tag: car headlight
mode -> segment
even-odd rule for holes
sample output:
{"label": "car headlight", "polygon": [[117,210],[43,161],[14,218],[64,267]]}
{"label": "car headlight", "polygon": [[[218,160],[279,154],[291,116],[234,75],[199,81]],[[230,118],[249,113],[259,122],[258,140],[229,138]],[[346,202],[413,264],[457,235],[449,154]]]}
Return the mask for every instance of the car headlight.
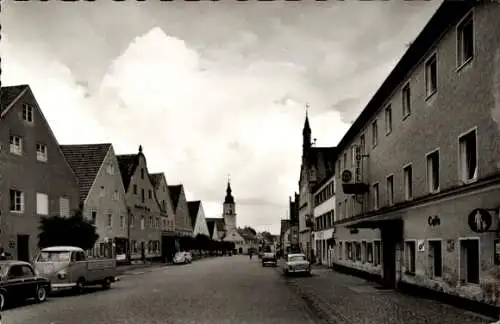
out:
{"label": "car headlight", "polygon": [[63,271],[59,271],[57,275],[59,279],[63,279],[67,277],[68,274],[67,273],[65,270],[61,270]]}

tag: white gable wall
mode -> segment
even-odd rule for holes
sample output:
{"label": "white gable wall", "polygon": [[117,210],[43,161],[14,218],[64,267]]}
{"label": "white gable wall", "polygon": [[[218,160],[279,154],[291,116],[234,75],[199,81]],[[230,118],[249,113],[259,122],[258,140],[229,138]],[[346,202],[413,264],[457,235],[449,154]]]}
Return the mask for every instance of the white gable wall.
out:
{"label": "white gable wall", "polygon": [[[209,237],[209,232],[204,212],[202,203],[200,203],[200,208],[199,206],[197,217],[196,217],[194,229],[193,234],[195,236],[199,234],[201,234],[205,235]],[[215,230],[214,233],[216,232]]]}

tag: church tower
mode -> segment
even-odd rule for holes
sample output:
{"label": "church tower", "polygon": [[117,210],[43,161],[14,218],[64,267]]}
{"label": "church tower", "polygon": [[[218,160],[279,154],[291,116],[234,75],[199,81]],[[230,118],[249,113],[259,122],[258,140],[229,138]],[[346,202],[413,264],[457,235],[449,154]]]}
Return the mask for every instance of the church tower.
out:
{"label": "church tower", "polygon": [[230,184],[230,181],[228,180],[225,199],[224,201],[223,208],[223,216],[225,223],[227,232],[228,231],[232,229],[236,229],[236,218],[235,203]]}
{"label": "church tower", "polygon": [[308,106],[306,106],[306,112],[305,121],[302,133],[303,137],[302,154],[302,158],[304,163],[307,160],[308,154],[311,148],[311,130],[308,117]]}

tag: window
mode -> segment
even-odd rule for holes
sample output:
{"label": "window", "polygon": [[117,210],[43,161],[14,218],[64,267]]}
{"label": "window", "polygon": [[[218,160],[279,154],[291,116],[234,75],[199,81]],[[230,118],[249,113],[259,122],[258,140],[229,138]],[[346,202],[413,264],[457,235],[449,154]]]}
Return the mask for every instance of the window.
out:
{"label": "window", "polygon": [[470,61],[473,57],[474,53],[474,49],[473,42],[474,38],[473,19],[472,14],[469,14],[457,27],[457,65],[460,67]]}
{"label": "window", "polygon": [[153,227],[153,217],[151,216],[149,216],[149,222],[148,223],[150,228]]}
{"label": "window", "polygon": [[410,200],[413,198],[413,194],[412,189],[413,189],[412,176],[412,165],[407,165],[407,166],[403,168],[404,178],[404,184],[405,200]]}
{"label": "window", "polygon": [[474,181],[477,177],[477,154],[476,129],[459,138],[459,151],[460,159],[459,163],[460,171],[460,179],[465,182],[469,182]]}
{"label": "window", "polygon": [[102,198],[105,197],[105,188],[104,186],[100,186],[99,198],[100,197]]}
{"label": "window", "polygon": [[405,244],[405,261],[406,273],[409,274],[415,274],[416,253],[416,245],[415,241],[406,241]]}
{"label": "window", "polygon": [[365,260],[369,263],[373,263],[373,243],[369,242],[366,247],[366,256],[367,260]]}
{"label": "window", "polygon": [[373,185],[373,209],[375,210],[379,208],[379,185],[378,183]]}
{"label": "window", "polygon": [[47,147],[45,144],[37,143],[36,145],[37,161],[44,162],[46,162],[48,158],[47,155]]}
{"label": "window", "polygon": [[119,200],[119,194],[118,190],[115,190],[113,194],[113,200]]}
{"label": "window", "polygon": [[151,199],[152,199],[152,190],[148,190],[148,198]]}
{"label": "window", "polygon": [[361,261],[361,244],[358,242],[356,242],[355,245],[355,260],[357,261]]}
{"label": "window", "polygon": [[338,259],[340,260],[342,259],[343,247],[343,243],[341,242],[339,242],[338,255]]}
{"label": "window", "polygon": [[351,165],[354,167],[356,164],[356,146],[352,145],[354,146],[351,146]]}
{"label": "window", "polygon": [[22,114],[23,120],[31,123],[34,119],[33,107],[26,104],[23,105],[23,110]]}
{"label": "window", "polygon": [[114,175],[114,166],[113,164],[109,164],[107,165],[107,169],[106,171],[108,175]]}
{"label": "window", "polygon": [[12,154],[21,155],[23,151],[23,141],[21,137],[20,136],[12,135],[10,137],[10,151]]}
{"label": "window", "polygon": [[387,182],[387,187],[386,185],[387,191],[387,202],[389,206],[392,206],[394,203],[394,176],[392,175],[390,176],[388,176],[386,180]]}
{"label": "window", "polygon": [[46,216],[49,214],[48,209],[48,195],[43,193],[36,193],[37,214],[37,215],[41,215]]}
{"label": "window", "polygon": [[341,164],[340,160],[338,161],[337,162],[337,174],[340,179],[341,176]]}
{"label": "window", "polygon": [[434,193],[439,191],[440,184],[439,179],[440,175],[439,168],[440,170],[439,155],[439,150],[435,151],[427,155],[427,179],[428,189],[430,193]]}
{"label": "window", "polygon": [[403,87],[402,92],[402,106],[403,112],[402,110],[403,116],[403,118],[411,114],[411,99],[410,84],[408,83]]}
{"label": "window", "polygon": [[479,269],[480,265],[479,256],[479,239],[469,239],[465,240],[460,240],[460,280],[464,283],[468,283],[479,284]]}
{"label": "window", "polygon": [[141,171],[141,179],[144,179],[144,170],[142,167],[140,173]]}
{"label": "window", "polygon": [[379,241],[375,241],[374,244],[374,266],[376,266],[380,264],[381,258],[381,242]]}
{"label": "window", "polygon": [[342,204],[340,201],[338,204],[338,207],[340,215],[340,219],[343,219],[345,216],[343,212],[342,205]]}
{"label": "window", "polygon": [[137,194],[137,186],[135,183],[133,186],[133,194]]}
{"label": "window", "polygon": [[125,218],[124,216],[120,216],[120,227],[123,228],[125,227]]}
{"label": "window", "polygon": [[24,212],[24,192],[23,192],[16,190],[10,190],[10,211],[12,212],[16,212],[20,213]]}
{"label": "window", "polygon": [[427,97],[429,97],[437,91],[437,61],[436,54],[433,54],[427,61],[425,64],[425,73],[426,87],[426,91]]}
{"label": "window", "polygon": [[134,227],[135,223],[135,216],[133,215],[129,215],[129,217],[130,227]]}
{"label": "window", "polygon": [[96,225],[97,217],[97,213],[96,211],[92,211],[91,214],[91,221],[93,225]]}
{"label": "window", "polygon": [[350,217],[350,212],[348,204],[348,200],[349,199],[345,198],[344,203],[345,212],[345,216],[346,218]]}
{"label": "window", "polygon": [[347,153],[344,153],[343,156],[343,161],[344,169],[348,169],[348,165],[347,163],[348,159],[347,157]]}
{"label": "window", "polygon": [[386,107],[385,112],[385,121],[386,135],[390,134],[392,131],[392,110],[391,105],[390,105]]}
{"label": "window", "polygon": [[429,241],[429,259],[430,273],[434,277],[441,277],[442,275],[442,242],[439,240],[431,240],[433,241]]}
{"label": "window", "polygon": [[70,215],[70,204],[69,199],[64,197],[60,197],[59,202],[59,208],[60,216],[65,217],[69,217]]}
{"label": "window", "polygon": [[367,251],[368,253],[367,248],[367,243],[368,242],[364,241],[360,244],[362,244],[362,251],[363,255],[362,260],[363,263],[367,262]]}
{"label": "window", "polygon": [[108,214],[107,217],[107,225],[108,227],[112,227],[112,214]]}
{"label": "window", "polygon": [[141,219],[141,223],[140,227],[141,225],[141,230],[144,230],[145,228],[145,218],[142,214]]}
{"label": "window", "polygon": [[363,133],[360,137],[360,153],[363,154],[365,153],[365,136]]}
{"label": "window", "polygon": [[143,189],[141,189],[141,200],[143,204],[145,201],[145,190]]}
{"label": "window", "polygon": [[378,141],[378,130],[377,121],[375,120],[372,124],[372,146],[375,147],[377,145]]}
{"label": "window", "polygon": [[156,217],[156,222],[155,226],[156,228],[160,228],[160,218],[158,217]]}

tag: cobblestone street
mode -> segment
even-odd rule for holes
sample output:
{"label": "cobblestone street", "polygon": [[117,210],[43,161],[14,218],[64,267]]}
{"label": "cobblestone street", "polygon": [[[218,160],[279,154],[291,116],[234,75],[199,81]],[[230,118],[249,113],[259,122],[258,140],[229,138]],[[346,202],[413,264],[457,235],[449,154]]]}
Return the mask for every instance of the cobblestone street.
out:
{"label": "cobblestone street", "polygon": [[[402,294],[392,290],[380,289],[379,285],[360,278],[339,273],[323,267],[315,267],[313,271],[313,277],[295,277],[285,279],[288,286],[310,306],[325,323],[360,324],[385,324],[390,323],[419,324],[423,323],[430,324],[437,324],[458,323],[462,324],[473,323],[477,324],[494,322],[494,320],[485,316],[470,312],[432,300],[419,298]],[[276,268],[281,272],[281,267]]]}

